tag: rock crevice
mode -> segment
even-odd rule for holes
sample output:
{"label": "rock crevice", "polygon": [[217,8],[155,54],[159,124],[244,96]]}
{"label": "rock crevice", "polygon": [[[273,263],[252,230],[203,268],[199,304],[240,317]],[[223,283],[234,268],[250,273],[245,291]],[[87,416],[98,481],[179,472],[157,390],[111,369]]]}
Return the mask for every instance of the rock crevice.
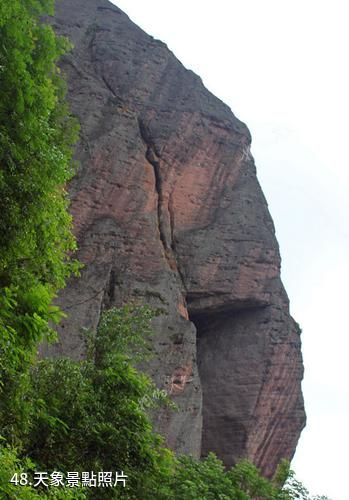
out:
{"label": "rock crevice", "polygon": [[152,166],[154,175],[154,185],[157,203],[157,222],[160,240],[163,248],[164,255],[168,263],[169,268],[176,273],[184,289],[184,280],[176,260],[175,244],[174,239],[174,226],[173,191],[166,192],[163,187],[164,182],[161,170],[161,156],[152,137],[149,129],[144,123],[141,118],[138,118],[139,131],[142,139],[146,147],[145,157],[148,163]]}

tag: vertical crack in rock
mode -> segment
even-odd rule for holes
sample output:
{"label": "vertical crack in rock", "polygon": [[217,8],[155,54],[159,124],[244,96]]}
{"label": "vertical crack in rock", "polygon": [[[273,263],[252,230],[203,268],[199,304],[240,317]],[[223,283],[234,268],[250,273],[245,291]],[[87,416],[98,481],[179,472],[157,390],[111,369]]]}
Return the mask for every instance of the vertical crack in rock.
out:
{"label": "vertical crack in rock", "polygon": [[171,239],[171,248],[174,252],[175,251],[175,247],[174,230],[174,217],[173,198],[173,190],[171,190],[169,197],[168,205],[168,209],[170,221]]}
{"label": "vertical crack in rock", "polygon": [[184,301],[186,304],[186,297],[187,291],[186,280],[182,270],[180,266],[177,261],[176,241],[174,233],[175,222],[175,212],[173,204],[173,188],[169,195],[167,208],[169,216],[170,233],[171,249],[174,260],[175,258],[177,272],[182,285],[182,289],[186,292],[183,295]]}
{"label": "vertical crack in rock", "polygon": [[169,203],[166,208],[164,201],[163,184],[160,169],[160,155],[152,139],[148,128],[139,117],[138,121],[140,133],[142,139],[146,147],[146,151],[145,158],[152,167],[154,175],[154,185],[157,197],[157,220],[160,238],[165,257],[171,270],[176,271],[180,276],[175,256],[173,252],[174,245],[173,240],[173,213],[171,214]]}
{"label": "vertical crack in rock", "polygon": [[109,275],[109,279],[105,287],[105,292],[103,297],[102,304],[103,308],[107,309],[111,307],[113,305],[115,297],[115,289],[117,280],[116,277],[116,272],[115,270],[112,266]]}
{"label": "vertical crack in rock", "polygon": [[111,92],[114,97],[118,97],[117,96],[115,92],[103,74],[101,74],[101,78],[105,85],[107,89]]}
{"label": "vertical crack in rock", "polygon": [[169,245],[168,243],[164,225],[163,218],[164,215],[162,187],[162,180],[160,174],[160,165],[158,159],[156,158],[154,150],[148,146],[146,153],[146,158],[148,162],[152,165],[154,174],[155,184],[155,188],[157,196],[158,203],[157,204],[157,210],[158,226],[159,230],[160,238],[166,257],[168,258]]}

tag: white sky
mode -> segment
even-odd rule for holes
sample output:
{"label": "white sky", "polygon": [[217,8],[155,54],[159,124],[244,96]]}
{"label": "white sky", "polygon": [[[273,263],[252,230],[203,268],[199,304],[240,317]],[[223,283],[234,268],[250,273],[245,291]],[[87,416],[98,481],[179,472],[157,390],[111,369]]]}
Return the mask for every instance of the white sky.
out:
{"label": "white sky", "polygon": [[349,282],[349,233],[347,220],[349,215],[348,127],[349,107],[349,72],[348,60],[349,36],[347,2],[339,0],[217,0],[209,2],[205,0],[115,0],[116,4],[147,32],[165,42],[186,67],[200,75],[206,87],[230,106],[235,114],[249,126],[253,137],[252,150],[256,162],[258,175],[275,223],[283,260],[282,276],[291,301],[291,312],[303,329],[302,339],[306,373],[303,387],[308,417],[307,429],[303,432],[293,465],[299,479],[314,493],[326,494],[336,500],[348,500],[349,400],[348,330],[346,312],[347,289]]}

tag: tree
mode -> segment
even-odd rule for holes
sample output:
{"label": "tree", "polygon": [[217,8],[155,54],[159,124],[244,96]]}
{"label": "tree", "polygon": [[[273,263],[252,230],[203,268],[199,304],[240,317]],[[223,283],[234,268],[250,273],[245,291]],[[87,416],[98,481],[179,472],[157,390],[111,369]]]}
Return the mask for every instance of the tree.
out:
{"label": "tree", "polygon": [[147,410],[167,401],[167,396],[155,387],[150,378],[136,369],[133,364],[146,356],[148,345],[144,336],[150,332],[149,323],[154,314],[148,307],[125,306],[119,309],[111,309],[102,316],[96,335],[87,334],[89,356],[86,360],[76,361],[65,358],[40,360],[36,362],[31,372],[31,389],[28,396],[32,410],[30,430],[24,439],[23,453],[28,456],[43,470],[76,471],[124,471],[128,477],[126,490],[118,488],[90,492],[94,498],[118,498],[121,492],[123,498],[143,498],[146,491],[162,488],[173,464],[173,454],[163,446],[163,439],[154,432]]}
{"label": "tree", "polygon": [[79,489],[59,488],[51,486],[44,490],[35,487],[30,484],[30,480],[35,472],[35,464],[29,459],[19,459],[15,450],[4,445],[0,445],[0,497],[3,499],[30,500],[44,499],[61,500],[83,500],[87,497],[82,487]]}
{"label": "tree", "polygon": [[[53,13],[53,0],[0,0],[0,236],[0,388],[1,394],[0,417],[0,433],[15,440],[16,429],[23,427],[25,420],[20,404],[26,381],[26,374],[41,339],[55,336],[49,324],[59,320],[61,312],[51,303],[58,289],[62,287],[70,273],[77,270],[77,264],[71,260],[70,254],[75,248],[75,243],[71,230],[71,218],[67,210],[66,182],[73,176],[72,146],[77,137],[77,123],[70,115],[65,100],[65,89],[56,64],[58,59],[69,47],[67,40],[55,36],[51,27],[39,21],[43,15]],[[19,414],[24,418],[19,422]]]}

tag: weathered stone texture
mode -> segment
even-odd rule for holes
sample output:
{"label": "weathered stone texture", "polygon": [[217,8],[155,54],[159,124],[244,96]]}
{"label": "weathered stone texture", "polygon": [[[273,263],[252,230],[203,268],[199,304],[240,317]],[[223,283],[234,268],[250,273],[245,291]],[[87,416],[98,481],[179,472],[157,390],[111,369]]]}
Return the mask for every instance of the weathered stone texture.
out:
{"label": "weathered stone texture", "polygon": [[78,358],[85,354],[80,335],[82,327],[96,328],[101,309],[133,300],[163,307],[168,312],[156,321],[155,356],[149,368],[158,384],[172,394],[179,407],[178,413],[164,412],[158,415],[157,427],[166,434],[168,444],[177,450],[198,455],[213,450],[229,464],[246,455],[270,476],[281,457],[292,457],[305,418],[300,384],[303,373],[299,334],[288,310],[288,299],[280,280],[280,258],[272,221],[256,177],[254,162],[249,150],[250,136],[247,127],[233,115],[230,109],[206,90],[198,76],[184,68],[163,43],[149,36],[136,26],[116,7],[103,0],[58,0],[54,26],[57,31],[70,37],[76,47],[64,60],[62,66],[68,77],[70,102],[81,123],[81,140],[76,154],[82,166],[70,187],[75,229],[79,244],[79,257],[86,264],[80,279],[73,279],[58,299],[68,316],[59,330],[60,342],[50,353],[56,355],[62,353]]}

